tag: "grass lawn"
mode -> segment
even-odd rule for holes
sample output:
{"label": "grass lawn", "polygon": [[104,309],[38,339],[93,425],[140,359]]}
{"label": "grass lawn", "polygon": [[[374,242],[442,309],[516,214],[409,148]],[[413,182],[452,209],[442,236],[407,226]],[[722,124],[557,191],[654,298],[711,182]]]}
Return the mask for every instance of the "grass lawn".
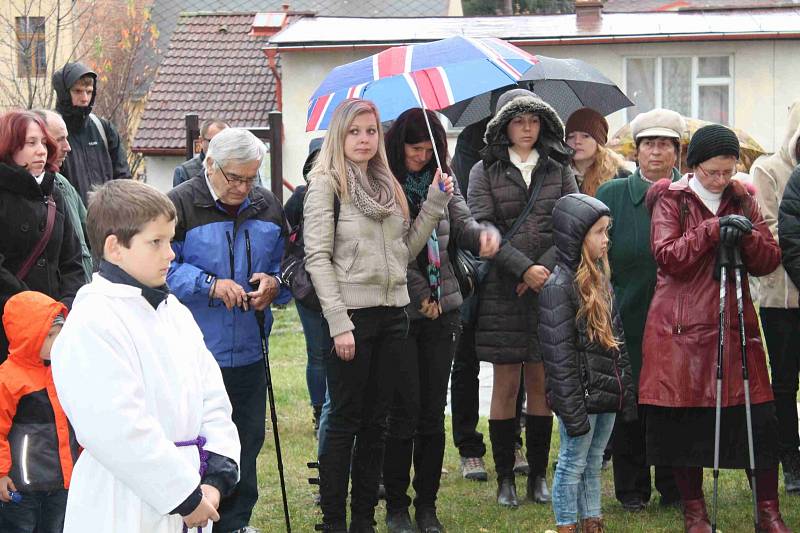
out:
{"label": "grass lawn", "polygon": [[[316,441],[313,436],[312,417],[305,380],[306,355],[302,333],[294,306],[275,311],[276,319],[270,341],[270,354],[286,480],[293,531],[308,532],[321,520],[321,513],[312,500],[313,487],[306,482],[312,471],[306,469],[306,462],[316,458]],[[555,527],[551,507],[527,503],[516,510],[501,509],[494,501],[496,485],[491,470],[489,483],[470,482],[460,477],[457,449],[452,445],[449,416],[446,425],[448,431],[445,467],[449,473],[443,476],[438,503],[439,517],[449,532],[542,532]],[[632,514],[624,512],[613,496],[613,480],[610,469],[603,473],[603,507],[608,530],[612,532],[683,532],[682,515],[678,509],[661,509],[655,502],[642,513]],[[264,447],[259,457],[259,482],[261,495],[250,524],[266,532],[279,532],[285,529],[274,447],[274,436],[269,429]],[[744,473],[735,471],[723,471],[721,475],[719,530],[724,533],[753,532],[750,495]],[[784,519],[788,526],[800,532],[800,496],[786,497],[781,481],[780,495]],[[385,506],[382,501],[376,511],[378,531],[384,531]],[[712,482],[711,471],[707,469],[705,487],[707,501],[710,507]],[[558,455],[558,430],[554,432],[551,462]],[[518,494],[525,498],[525,478],[517,479]],[[486,419],[479,424],[488,444],[488,431]],[[486,457],[487,468],[492,468],[491,454]]]}

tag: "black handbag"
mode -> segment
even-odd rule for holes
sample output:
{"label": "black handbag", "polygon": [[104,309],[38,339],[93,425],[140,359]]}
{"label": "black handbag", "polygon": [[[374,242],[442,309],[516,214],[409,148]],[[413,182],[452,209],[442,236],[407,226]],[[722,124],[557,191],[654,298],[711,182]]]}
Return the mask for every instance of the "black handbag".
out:
{"label": "black handbag", "polygon": [[[471,251],[463,249],[454,245],[454,251],[451,255],[451,260],[458,285],[464,300],[478,293],[478,288],[488,275],[492,264],[490,259],[482,259],[474,255]],[[544,178],[540,178],[537,182],[531,196],[522,213],[518,216],[510,229],[502,239],[501,246],[507,242],[514,236],[530,213],[541,190]]]}
{"label": "black handbag", "polygon": [[[286,241],[280,268],[280,282],[288,287],[294,299],[305,307],[321,313],[322,309],[310,276],[306,270],[306,259],[303,235],[304,220],[302,217],[299,223],[291,231]],[[339,198],[334,197],[334,233],[338,222],[340,207]]]}

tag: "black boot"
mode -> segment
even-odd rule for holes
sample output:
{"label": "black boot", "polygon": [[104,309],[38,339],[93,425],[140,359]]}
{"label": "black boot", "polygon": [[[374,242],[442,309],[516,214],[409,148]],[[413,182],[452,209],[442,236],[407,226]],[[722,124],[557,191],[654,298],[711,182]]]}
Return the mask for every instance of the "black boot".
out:
{"label": "black boot", "polygon": [[436,501],[440,484],[445,445],[445,433],[430,435],[419,435],[415,439],[413,459],[414,463],[414,475],[413,484],[416,495],[414,502],[419,518],[421,509],[435,508]]}
{"label": "black boot", "polygon": [[327,531],[346,531],[346,510],[347,490],[350,474],[351,454],[353,438],[352,434],[328,431],[324,449],[320,450],[319,461],[320,493],[320,505],[323,515],[323,523]]}
{"label": "black boot", "polygon": [[498,482],[497,500],[499,505],[515,508],[519,505],[516,492],[514,470],[514,426],[517,419],[505,419],[503,420],[489,420],[490,437]]}
{"label": "black boot", "polygon": [[400,439],[387,436],[385,448],[383,466],[383,481],[386,493],[386,501],[387,517],[403,510],[407,513],[411,500],[407,493],[410,483],[410,473],[414,443],[413,439]]}
{"label": "black boot", "polygon": [[353,453],[351,484],[351,532],[369,532],[374,530],[374,511],[378,501],[378,485],[382,468],[384,451],[383,430],[379,428],[371,428],[360,431],[357,435]]}
{"label": "black boot", "polygon": [[445,529],[438,518],[435,507],[429,507],[418,507],[416,511],[416,519],[417,527],[420,533],[445,533]]}
{"label": "black boot", "polygon": [[800,492],[800,452],[793,450],[795,451],[786,452],[781,454],[781,463],[783,468],[784,482],[786,493],[796,493]]}
{"label": "black boot", "polygon": [[542,416],[526,415],[526,454],[530,468],[530,472],[527,482],[527,498],[537,503],[551,503],[551,496],[547,484],[546,475],[551,443],[553,416]]}
{"label": "black boot", "polygon": [[322,405],[312,405],[313,413],[313,419],[314,435],[318,440],[319,435],[320,419],[321,415]]}

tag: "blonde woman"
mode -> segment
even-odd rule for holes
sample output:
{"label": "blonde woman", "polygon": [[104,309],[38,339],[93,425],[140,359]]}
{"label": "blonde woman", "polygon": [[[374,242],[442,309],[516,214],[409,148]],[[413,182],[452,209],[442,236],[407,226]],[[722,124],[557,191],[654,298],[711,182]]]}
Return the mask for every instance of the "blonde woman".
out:
{"label": "blonde woman", "polygon": [[576,152],[573,156],[572,165],[579,188],[581,192],[590,196],[595,196],[598,187],[605,182],[615,178],[625,178],[632,173],[625,168],[625,161],[620,155],[606,147],[609,126],[604,116],[590,108],[581,108],[571,114],[565,126],[566,142]]}
{"label": "blonde woman", "polygon": [[557,202],[552,213],[558,263],[539,296],[539,337],[545,366],[547,395],[553,410],[559,419],[560,447],[552,494],[552,504],[559,533],[575,533],[580,519],[582,533],[604,532],[601,509],[601,468],[603,452],[613,429],[616,413],[622,411],[624,418],[636,419],[636,405],[629,361],[622,334],[621,320],[613,304],[608,259],[610,212],[605,204],[585,194],[570,194]]}
{"label": "blonde woman", "polygon": [[346,532],[346,499],[352,461],[351,532],[373,532],[378,483],[383,458],[387,411],[402,354],[403,341],[408,331],[408,317],[404,309],[409,303],[406,273],[409,260],[421,251],[442,216],[454,189],[450,176],[437,172],[415,219],[410,223],[409,208],[404,191],[389,169],[378,111],[372,102],[359,99],[347,99],[336,108],[318,158],[310,173],[304,204],[306,267],[311,277],[333,340],[334,349],[325,362],[330,405],[319,449],[321,506],[325,531]]}

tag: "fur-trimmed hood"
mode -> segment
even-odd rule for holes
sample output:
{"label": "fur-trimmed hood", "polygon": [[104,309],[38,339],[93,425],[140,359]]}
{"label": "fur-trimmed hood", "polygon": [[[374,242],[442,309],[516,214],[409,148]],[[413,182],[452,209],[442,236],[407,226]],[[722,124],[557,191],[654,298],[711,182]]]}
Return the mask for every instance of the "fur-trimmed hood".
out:
{"label": "fur-trimmed hood", "polygon": [[508,159],[507,150],[511,143],[507,135],[507,125],[516,116],[526,113],[531,113],[536,115],[540,118],[541,128],[535,147],[542,155],[548,155],[564,164],[568,163],[575,152],[564,143],[564,124],[556,111],[548,104],[532,92],[522,89],[512,89],[499,97],[496,115],[488,122],[484,138],[486,146],[482,152],[482,157],[487,165],[498,159]]}

